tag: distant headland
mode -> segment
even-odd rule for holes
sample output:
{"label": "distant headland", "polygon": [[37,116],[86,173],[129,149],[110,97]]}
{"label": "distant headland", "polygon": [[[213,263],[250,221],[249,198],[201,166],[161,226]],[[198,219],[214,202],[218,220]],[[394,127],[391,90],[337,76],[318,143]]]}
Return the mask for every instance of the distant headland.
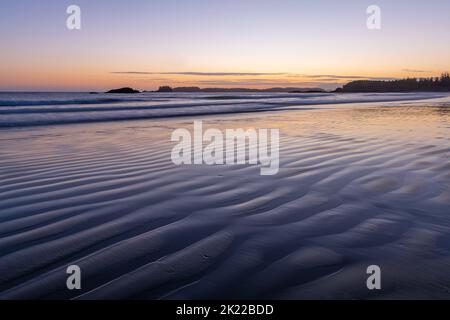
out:
{"label": "distant headland", "polygon": [[387,81],[379,81],[363,80],[353,81],[345,85],[341,88],[336,89],[335,92],[350,93],[380,92],[446,92],[450,91],[450,77],[449,73],[445,73],[440,76],[442,77],[420,78],[411,78]]}

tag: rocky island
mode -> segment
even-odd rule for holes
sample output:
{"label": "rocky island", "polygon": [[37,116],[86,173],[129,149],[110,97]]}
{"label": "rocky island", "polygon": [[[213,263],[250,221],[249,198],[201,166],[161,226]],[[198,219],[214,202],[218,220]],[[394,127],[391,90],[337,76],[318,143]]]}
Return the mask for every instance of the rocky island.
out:
{"label": "rocky island", "polygon": [[129,87],[123,87],[125,88],[114,89],[107,92],[105,93],[116,93],[125,94],[140,93],[140,91],[133,89]]}

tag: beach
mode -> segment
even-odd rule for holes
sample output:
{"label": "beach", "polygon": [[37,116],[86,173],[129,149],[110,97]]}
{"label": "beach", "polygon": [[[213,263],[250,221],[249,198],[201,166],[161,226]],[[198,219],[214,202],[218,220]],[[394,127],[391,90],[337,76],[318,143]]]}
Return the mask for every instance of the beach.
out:
{"label": "beach", "polygon": [[[0,299],[398,299],[450,299],[450,98],[448,94],[399,96],[391,95],[366,97],[347,95],[325,97],[319,94],[295,100],[288,96],[232,97],[209,99],[183,96],[182,106],[160,95],[152,101],[120,101],[104,100],[100,104],[74,97],[68,102],[62,98],[41,104],[32,99],[7,98],[0,109]],[[271,176],[262,176],[256,165],[174,165],[171,160],[171,133],[178,128],[192,128],[194,120],[202,120],[205,128],[277,128],[280,133],[280,172]],[[82,271],[82,289],[71,291],[66,288],[67,265],[79,265]],[[382,273],[382,289],[373,291],[366,289],[367,269],[371,264],[380,266]],[[85,114],[77,110],[91,107]]]}

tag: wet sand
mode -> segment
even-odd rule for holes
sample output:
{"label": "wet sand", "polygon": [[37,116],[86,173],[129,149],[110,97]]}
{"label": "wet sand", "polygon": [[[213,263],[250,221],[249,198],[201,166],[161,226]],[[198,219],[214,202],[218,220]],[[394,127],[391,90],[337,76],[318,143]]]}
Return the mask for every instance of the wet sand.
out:
{"label": "wet sand", "polygon": [[[450,298],[450,99],[431,102],[328,106],[300,110],[184,118],[5,129],[0,135],[0,298],[5,299],[182,299],[250,298],[281,299],[327,299]],[[261,176],[257,166],[174,166],[170,159],[172,131],[177,128],[192,128],[193,120],[203,120],[205,127],[226,128],[278,128],[280,132],[280,172],[273,176]],[[73,263],[82,268],[82,291],[69,291],[66,287],[66,267]],[[366,286],[367,266],[377,264],[382,269],[382,291],[369,291]]]}

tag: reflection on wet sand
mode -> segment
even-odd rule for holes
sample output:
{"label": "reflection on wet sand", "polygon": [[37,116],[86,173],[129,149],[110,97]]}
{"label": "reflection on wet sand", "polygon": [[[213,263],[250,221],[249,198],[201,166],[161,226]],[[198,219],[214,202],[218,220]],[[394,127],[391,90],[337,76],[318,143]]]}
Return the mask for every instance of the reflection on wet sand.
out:
{"label": "reflection on wet sand", "polygon": [[[176,167],[170,161],[170,135],[173,129],[191,126],[194,119],[154,120],[4,130],[1,137],[0,174],[3,183],[0,188],[0,298],[274,298],[449,298],[450,270],[450,112],[446,103],[427,105],[423,102],[380,106],[326,107],[316,110],[296,110],[266,113],[200,117],[206,127],[225,128],[280,128],[280,172],[274,176],[261,176],[256,166],[212,166]],[[67,291],[65,285],[67,264],[79,264],[83,273],[82,292]],[[366,286],[366,267],[373,264],[380,265],[382,273],[382,291],[369,291]]]}

